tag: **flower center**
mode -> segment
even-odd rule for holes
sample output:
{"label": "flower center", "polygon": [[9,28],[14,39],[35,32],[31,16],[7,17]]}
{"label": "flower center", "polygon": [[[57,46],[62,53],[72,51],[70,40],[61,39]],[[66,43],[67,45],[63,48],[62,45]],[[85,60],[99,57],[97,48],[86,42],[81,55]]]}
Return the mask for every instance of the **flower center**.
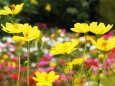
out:
{"label": "flower center", "polygon": [[102,43],[102,46],[106,47],[107,46],[107,42],[103,42],[105,43]]}
{"label": "flower center", "polygon": [[19,28],[18,24],[14,24],[14,29],[19,29]]}
{"label": "flower center", "polygon": [[27,32],[24,33],[26,38],[28,38],[29,33]]}
{"label": "flower center", "polygon": [[11,11],[12,10],[15,10],[15,5],[14,4],[10,6]]}

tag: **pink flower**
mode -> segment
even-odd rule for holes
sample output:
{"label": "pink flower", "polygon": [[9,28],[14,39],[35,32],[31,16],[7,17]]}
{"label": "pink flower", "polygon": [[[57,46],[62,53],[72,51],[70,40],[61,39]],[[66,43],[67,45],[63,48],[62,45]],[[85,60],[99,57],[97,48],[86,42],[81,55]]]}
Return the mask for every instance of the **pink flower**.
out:
{"label": "pink flower", "polygon": [[44,66],[48,64],[48,62],[46,61],[40,61],[39,63],[38,61],[38,66]]}
{"label": "pink flower", "polygon": [[61,80],[66,81],[67,79],[66,75],[65,74],[61,74],[61,78],[60,76]]}
{"label": "pink flower", "polygon": [[93,70],[95,73],[98,69],[98,66],[93,66]]}
{"label": "pink flower", "polygon": [[0,63],[0,71],[3,67],[3,64]]}
{"label": "pink flower", "polygon": [[56,68],[52,67],[48,67],[46,70],[47,72],[52,71]]}
{"label": "pink flower", "polygon": [[53,57],[49,54],[45,54],[47,55],[43,56],[43,60],[46,61],[51,60]]}
{"label": "pink flower", "polygon": [[105,35],[102,36],[106,39],[107,39],[112,37],[113,33],[113,31],[111,31]]}
{"label": "pink flower", "polygon": [[75,74],[74,73],[74,71],[70,70],[69,73],[71,75]]}
{"label": "pink flower", "polygon": [[42,68],[38,68],[38,71],[41,72],[46,71]]}
{"label": "pink flower", "polygon": [[25,67],[20,67],[20,72],[24,72],[25,71]]}

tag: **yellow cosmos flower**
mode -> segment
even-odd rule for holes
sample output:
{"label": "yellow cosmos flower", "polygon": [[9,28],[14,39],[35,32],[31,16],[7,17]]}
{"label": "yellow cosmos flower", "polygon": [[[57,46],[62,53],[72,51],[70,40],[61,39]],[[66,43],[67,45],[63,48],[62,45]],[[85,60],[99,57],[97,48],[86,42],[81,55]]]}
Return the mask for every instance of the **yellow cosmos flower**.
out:
{"label": "yellow cosmos flower", "polygon": [[4,10],[0,10],[0,15],[10,15],[8,14],[15,15],[17,14],[22,10],[24,3],[23,3],[16,5],[6,6],[5,5]]}
{"label": "yellow cosmos flower", "polygon": [[107,56],[107,55],[104,56],[103,54],[99,54],[98,58],[102,60],[108,57]]}
{"label": "yellow cosmos flower", "polygon": [[53,55],[64,54],[66,54],[64,53],[69,54],[73,51],[77,49],[76,46],[78,45],[79,41],[78,39],[73,40],[75,41],[69,42],[64,42],[66,43],[58,42],[52,49],[51,47],[50,54]]}
{"label": "yellow cosmos flower", "polygon": [[7,22],[6,25],[7,26],[5,26],[1,24],[2,28],[2,30],[8,33],[19,33],[23,31],[23,24],[15,23],[14,24],[10,23]]}
{"label": "yellow cosmos flower", "polygon": [[102,37],[96,40],[98,41],[93,40],[95,39],[90,39],[93,45],[95,46],[100,50],[104,51],[108,51],[114,48],[115,46],[115,37],[109,38],[110,39],[106,39]]}
{"label": "yellow cosmos flower", "polygon": [[38,28],[39,27],[35,26],[34,27],[30,29],[28,28],[23,31],[24,39],[25,37],[26,41],[31,41],[35,39],[39,39],[39,38],[41,35],[40,36],[41,32],[42,31],[38,30]]}
{"label": "yellow cosmos flower", "polygon": [[47,3],[45,7],[45,11],[46,9],[49,13],[50,12],[52,8],[51,5],[52,4]]}
{"label": "yellow cosmos flower", "polygon": [[48,64],[52,67],[55,67],[56,65],[56,63],[54,62],[50,62],[50,64]]}
{"label": "yellow cosmos flower", "polygon": [[68,61],[67,66],[64,70],[67,75],[69,71],[73,69],[73,62],[69,62]]}
{"label": "yellow cosmos flower", "polygon": [[74,65],[81,65],[86,59],[86,55],[83,59],[83,56],[82,58],[78,58],[74,59],[70,62],[67,63],[67,68],[66,66],[65,72],[68,73],[68,71],[72,70]]}
{"label": "yellow cosmos flower", "polygon": [[77,58],[73,60],[72,59],[73,65],[79,65],[83,63],[86,59],[86,56],[81,58]]}
{"label": "yellow cosmos flower", "polygon": [[16,62],[8,62],[8,66],[16,67]]}
{"label": "yellow cosmos flower", "polygon": [[4,63],[6,61],[4,59],[0,59],[0,63]]}
{"label": "yellow cosmos flower", "polygon": [[85,33],[90,31],[90,28],[88,24],[86,23],[75,23],[74,26],[74,28],[71,28],[72,31],[77,32]]}
{"label": "yellow cosmos flower", "polygon": [[80,78],[75,78],[74,82],[74,86],[80,86]]}
{"label": "yellow cosmos flower", "polygon": [[10,57],[6,54],[4,54],[3,57],[4,60],[6,60]]}
{"label": "yellow cosmos flower", "polygon": [[31,3],[37,5],[38,3],[38,1],[36,0],[30,0]]}
{"label": "yellow cosmos flower", "polygon": [[55,75],[55,73],[56,72],[52,71],[47,74],[46,72],[39,73],[41,72],[36,71],[38,72],[35,72],[36,77],[33,77],[33,79],[37,82],[36,85],[37,86],[54,86],[52,84],[55,80],[59,78],[59,75]]}
{"label": "yellow cosmos flower", "polygon": [[104,23],[99,23],[99,24],[96,22],[92,22],[90,25],[90,32],[97,34],[102,34],[106,33],[111,29],[113,25],[108,24],[106,27]]}
{"label": "yellow cosmos flower", "polygon": [[37,29],[39,28],[37,26],[31,27],[29,24],[25,24],[23,27],[23,36],[13,36],[14,42],[15,40],[18,44],[18,42],[27,41],[29,42],[36,39],[36,40],[39,39],[40,39],[41,35],[41,31]]}

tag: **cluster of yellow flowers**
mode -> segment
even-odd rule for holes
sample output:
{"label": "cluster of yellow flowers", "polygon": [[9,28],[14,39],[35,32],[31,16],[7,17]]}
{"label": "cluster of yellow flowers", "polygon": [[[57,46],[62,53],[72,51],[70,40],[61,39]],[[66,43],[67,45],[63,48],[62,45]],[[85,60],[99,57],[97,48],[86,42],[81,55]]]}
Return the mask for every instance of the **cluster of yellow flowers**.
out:
{"label": "cluster of yellow flowers", "polygon": [[[14,24],[7,22],[6,23],[5,27],[2,23],[1,26],[2,24],[2,30],[8,33],[16,34],[16,37],[14,34],[13,38],[17,43],[25,41],[29,42],[36,39],[40,39],[41,33],[41,32],[38,28],[37,26],[32,27],[32,26],[27,23],[23,24],[17,23],[12,23]],[[23,3],[19,5],[12,5],[8,7],[9,6],[5,6],[4,9],[5,10],[0,10],[0,14],[3,15],[10,15],[8,14],[15,15],[17,14],[22,10],[24,3]],[[16,32],[17,33],[23,33],[23,36],[17,36]]]}
{"label": "cluster of yellow flowers", "polygon": [[[95,34],[104,34],[108,32],[112,27],[113,25],[108,24],[106,27],[104,23],[100,23],[98,24],[97,22],[93,22],[89,25],[86,23],[78,23],[74,24],[74,28],[71,28],[72,31],[76,32],[80,32],[84,33],[91,32]],[[92,44],[98,48],[99,50],[104,51],[108,51],[114,48],[115,46],[115,42],[114,44],[115,40],[115,37],[112,37],[108,39],[103,38],[105,37],[101,37],[99,38],[95,41],[93,38],[89,38],[90,41],[91,39]]]}
{"label": "cluster of yellow flowers", "polygon": [[[91,32],[97,34],[103,34],[107,32],[111,29],[113,25],[110,25],[108,24],[107,28],[104,23],[99,23],[101,24],[97,25],[97,22],[93,22],[89,25],[86,23],[78,23],[74,24],[74,28],[71,28],[72,31],[76,32],[80,32],[84,33]],[[51,49],[50,52],[52,55],[64,54],[66,54],[64,53],[69,54],[73,51],[77,49],[78,48],[74,48],[78,45],[79,42],[78,39],[72,42],[67,42],[63,43],[59,42],[55,44],[57,45],[53,46],[55,47]],[[96,40],[98,41],[96,41],[92,38],[88,39],[91,40],[92,44],[98,48],[99,50],[106,51],[113,49],[115,46],[115,42],[114,44],[115,40],[115,37],[113,37],[109,39],[105,39],[102,37]]]}
{"label": "cluster of yellow flowers", "polygon": [[[40,30],[39,30],[37,26],[32,27],[32,26],[27,23],[23,24],[17,23],[12,23],[6,22],[6,25],[1,24],[2,28],[2,30],[8,33],[12,33],[13,35],[13,40],[17,43],[25,42],[29,42],[33,40],[41,40],[41,34],[42,34]],[[91,32],[95,34],[104,34],[108,32],[112,27],[114,25],[109,25],[109,23],[106,27],[104,23],[102,23],[93,22],[88,25],[87,23],[78,23],[74,24],[74,28],[71,28],[72,31],[77,32],[86,33]],[[51,47],[50,54],[52,55],[65,54],[69,54],[76,50],[77,48],[78,43],[79,45],[79,40],[77,39],[75,39],[71,42],[60,42],[56,43],[56,44],[52,49]],[[56,72],[52,71],[47,74],[46,72],[39,73],[41,72],[36,71],[38,72],[35,72],[36,77],[33,77],[34,80],[37,81],[37,82],[36,86],[52,86],[52,84],[55,80],[59,78],[59,75],[55,75],[55,73]],[[104,51],[108,51],[114,48],[115,46],[115,38],[114,36],[106,40],[104,37],[101,37],[99,38],[95,41],[94,39],[89,37],[89,39],[95,47],[96,46],[99,50]],[[5,6],[3,10],[0,10],[0,15],[15,15],[19,13],[22,10],[24,3],[17,5]],[[83,63],[86,59],[85,55],[83,55],[83,58],[77,58],[73,60],[71,61],[73,62],[68,62],[68,65],[70,69],[73,69],[73,65],[79,65]],[[51,8],[50,4],[47,4],[45,9],[50,12]]]}
{"label": "cluster of yellow flowers", "polygon": [[[14,34],[13,35],[13,39],[15,42],[20,44],[22,42],[28,42],[28,43],[33,40],[37,40],[38,42],[41,41],[42,37],[42,33],[38,28],[37,26],[32,27],[32,26],[27,23],[24,24],[16,23],[13,22],[13,23],[6,22],[6,25],[1,24],[2,28],[2,30],[8,33]],[[38,82],[37,83],[36,86],[47,86],[45,85],[50,86],[52,86],[52,84],[55,80],[59,78],[59,75],[55,75],[55,73],[56,72],[52,71],[48,74],[45,72],[39,73],[41,72],[36,71],[38,72],[35,72],[36,77],[33,77],[34,80]],[[9,15],[9,14],[14,16],[20,12],[22,10],[24,3],[17,5],[6,6],[5,5],[4,10],[0,10],[0,15]],[[52,8],[49,8],[49,4],[46,9],[49,10]],[[28,86],[29,86],[29,82],[28,81]],[[29,79],[28,77],[27,80]],[[68,44],[70,44],[69,42]],[[69,50],[68,51],[69,53]],[[28,64],[29,66],[29,63]]]}
{"label": "cluster of yellow flowers", "polygon": [[[89,36],[88,39],[87,38],[87,36],[86,36],[88,32],[92,32],[92,33],[100,35],[103,34],[107,33],[112,27],[114,25],[109,25],[109,23],[106,27],[104,23],[100,23],[98,24],[97,22],[93,22],[89,25],[86,23],[78,23],[74,24],[74,28],[71,28],[71,30],[75,32],[79,32],[84,33],[84,36],[85,34],[87,40],[90,40],[91,41],[93,45],[97,47],[97,49],[101,50],[103,52],[108,51],[114,48],[115,47],[115,43],[113,42],[115,42],[115,38],[114,36],[110,38],[106,38],[102,37],[98,38],[95,42],[94,38]],[[79,39],[75,40],[72,42],[67,42],[63,43],[59,42],[52,48],[51,48],[50,52],[52,55],[65,54],[69,54],[77,49],[77,47],[75,47],[79,44],[79,40],[77,40]],[[81,73],[82,75],[83,68],[83,64],[82,64],[87,58],[85,56],[86,47],[84,47],[84,49],[83,58],[76,58],[74,59],[70,62],[68,62],[65,70],[65,73],[68,73],[69,70],[72,70],[74,65],[81,65],[82,63],[81,69]],[[80,75],[79,79],[81,77]],[[106,58],[105,56],[104,58]]]}
{"label": "cluster of yellow flowers", "polygon": [[93,22],[89,25],[86,23],[78,23],[74,24],[74,28],[71,28],[72,31],[76,32],[80,32],[84,33],[91,32],[95,34],[104,34],[109,31],[112,27],[114,25],[109,25],[109,23],[106,27],[104,23],[100,23],[98,24],[97,22]]}

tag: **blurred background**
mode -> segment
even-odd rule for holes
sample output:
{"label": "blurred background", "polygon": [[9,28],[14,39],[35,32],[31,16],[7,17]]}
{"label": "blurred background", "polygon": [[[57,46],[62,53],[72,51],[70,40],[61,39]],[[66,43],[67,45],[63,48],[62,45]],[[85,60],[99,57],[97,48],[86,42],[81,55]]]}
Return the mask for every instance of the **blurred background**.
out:
{"label": "blurred background", "polygon": [[[21,13],[15,17],[17,22],[25,23],[27,22],[33,25],[39,25],[41,23],[45,24],[44,23],[48,25],[48,27],[53,27],[66,28],[67,30],[74,26],[72,25],[77,22],[89,22],[96,21],[103,22],[107,24],[115,24],[115,0],[0,0],[0,9],[4,9],[2,8],[6,5],[17,4],[19,4],[23,2],[25,4],[23,9]],[[9,16],[7,19],[6,17],[8,16],[0,16],[0,23],[5,23],[3,22],[8,21],[10,20]]]}
{"label": "blurred background", "polygon": [[[64,69],[67,65],[68,60],[67,58],[70,60],[81,57],[84,51],[84,46],[86,42],[84,37],[80,35],[83,35],[78,33],[71,34],[70,32],[70,28],[74,27],[74,23],[80,22],[81,23],[85,23],[83,22],[89,23],[95,21],[100,22],[104,22],[107,26],[107,24],[111,24],[115,25],[115,0],[0,0],[0,9],[4,9],[4,6],[9,6],[13,4],[17,4],[24,3],[24,6],[22,10],[19,14],[15,16],[15,22],[24,23],[28,23],[32,25],[37,25],[42,31],[43,35],[41,43],[37,42],[32,42],[30,45],[30,68],[31,74],[29,78],[29,80],[31,84],[30,86],[34,86],[35,83],[32,77],[34,76],[36,70],[49,72],[49,71],[53,70],[59,73],[60,77],[58,81],[57,80],[54,86],[66,86],[65,83],[68,79],[69,81],[71,77],[66,77],[66,73],[64,73]],[[13,41],[12,38],[11,34],[8,34],[2,31],[2,29],[1,25],[0,26],[0,78],[0,86],[14,86],[17,80],[18,74],[18,64],[17,64],[19,60],[17,58],[16,46]],[[103,81],[103,86],[115,86],[115,81],[113,78],[109,77],[108,76],[113,76],[113,75],[112,71],[108,72],[108,65],[107,62],[111,63],[110,64],[112,69],[115,71],[115,48],[108,52],[107,55],[107,61],[108,62],[104,61],[103,62],[104,58],[98,56],[102,53],[101,52],[97,50],[95,46],[91,45],[91,43],[87,41],[86,47],[87,49],[86,54],[88,58],[85,63],[84,73],[83,76],[87,71],[90,72],[89,69],[91,70],[91,75],[87,73],[88,75],[88,79],[92,81],[97,81],[97,75],[98,77],[97,71],[99,70],[101,74],[101,69],[103,70],[104,68],[104,73],[102,70],[102,74],[101,77],[103,78],[102,83]],[[54,57],[49,54],[49,50],[58,42],[72,41],[72,40],[78,37],[80,41],[80,45],[78,47],[78,51],[73,53],[67,57],[65,56],[60,55]],[[21,56],[21,73],[22,73],[20,81],[20,86],[27,86],[26,77],[26,73],[27,57],[28,53],[27,52],[27,48],[26,44],[22,43],[22,46],[20,50]],[[7,22],[11,22],[12,20],[11,16],[2,16],[4,15],[0,16],[0,24],[3,24]],[[110,31],[107,35],[104,36],[107,37],[112,37],[114,36],[114,32]],[[106,79],[104,74],[105,72],[105,68],[107,68],[107,73],[108,73],[107,78]],[[82,65],[78,65],[77,64],[76,69],[78,72]],[[69,71],[70,76],[71,74],[76,75],[73,71]],[[81,84],[86,79],[80,80]],[[77,79],[76,77],[76,81],[78,81]],[[115,29],[115,27],[112,28]],[[42,42],[42,47],[41,45]],[[105,64],[104,66],[102,65]],[[98,67],[99,64],[99,69]],[[93,86],[95,85],[90,85]]]}

